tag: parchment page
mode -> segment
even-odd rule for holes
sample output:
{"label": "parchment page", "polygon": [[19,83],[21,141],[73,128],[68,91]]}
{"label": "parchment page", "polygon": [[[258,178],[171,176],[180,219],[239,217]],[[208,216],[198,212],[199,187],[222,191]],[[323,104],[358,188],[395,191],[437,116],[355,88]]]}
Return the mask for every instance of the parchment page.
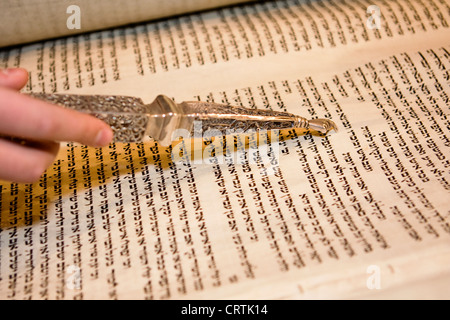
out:
{"label": "parchment page", "polygon": [[[0,294],[1,298],[66,299],[116,298],[120,299],[239,298],[247,299],[393,297],[448,298],[450,250],[448,128],[449,51],[448,34],[449,6],[443,1],[407,1],[375,2],[382,14],[381,29],[369,29],[366,24],[368,1],[306,2],[281,1],[241,6],[32,45],[0,52],[0,67],[19,65],[31,69],[31,79],[25,91],[134,95],[149,103],[161,92],[179,101],[195,99],[292,112],[308,118],[325,117],[335,121],[340,130],[323,137],[299,130],[275,132],[257,148],[254,134],[246,138],[206,140],[192,139],[164,148],[155,143],[115,144],[99,150],[69,143],[39,182],[32,185],[0,184],[1,233],[0,237]],[[184,157],[176,152],[185,147]]]}

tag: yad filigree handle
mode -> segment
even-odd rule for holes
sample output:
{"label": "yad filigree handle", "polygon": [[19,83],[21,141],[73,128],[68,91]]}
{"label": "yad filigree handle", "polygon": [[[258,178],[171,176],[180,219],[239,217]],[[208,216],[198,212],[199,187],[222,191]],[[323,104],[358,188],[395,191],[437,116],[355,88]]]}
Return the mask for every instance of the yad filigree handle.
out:
{"label": "yad filigree handle", "polygon": [[114,141],[119,142],[139,142],[144,138],[149,119],[146,113],[147,109],[146,106],[140,98],[121,96],[91,95],[52,94],[38,93],[34,93],[30,96],[55,104],[82,112],[88,113],[106,122],[112,129],[114,133]]}

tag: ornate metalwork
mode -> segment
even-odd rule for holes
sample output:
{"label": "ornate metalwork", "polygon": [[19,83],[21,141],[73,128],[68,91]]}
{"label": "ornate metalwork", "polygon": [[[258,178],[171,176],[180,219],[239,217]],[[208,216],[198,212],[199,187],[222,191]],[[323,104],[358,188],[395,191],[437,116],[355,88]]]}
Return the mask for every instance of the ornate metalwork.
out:
{"label": "ornate metalwork", "polygon": [[318,119],[310,120],[290,113],[270,110],[252,109],[221,104],[194,101],[177,104],[166,96],[159,95],[152,103],[147,105],[139,98],[125,96],[54,94],[35,93],[30,95],[36,98],[93,115],[109,124],[114,132],[114,141],[119,142],[140,142],[147,134],[164,145],[170,144],[174,131],[181,129],[186,129],[193,135],[198,128],[194,126],[195,121],[201,121],[200,133],[215,132],[226,134],[234,132],[246,132],[256,130],[267,130],[293,128],[313,129],[324,134],[331,130],[337,130],[336,125],[329,119]]}

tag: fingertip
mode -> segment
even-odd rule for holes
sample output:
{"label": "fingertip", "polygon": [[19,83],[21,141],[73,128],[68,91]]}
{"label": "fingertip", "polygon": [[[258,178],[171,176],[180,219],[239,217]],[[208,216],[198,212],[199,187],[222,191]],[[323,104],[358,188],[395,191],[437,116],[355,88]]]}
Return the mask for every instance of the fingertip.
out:
{"label": "fingertip", "polygon": [[114,136],[112,129],[108,126],[103,127],[105,128],[100,129],[96,136],[95,141],[93,145],[95,147],[104,147],[108,145],[112,142],[113,138],[113,134]]}
{"label": "fingertip", "polygon": [[25,86],[28,81],[28,73],[26,69],[22,68],[8,68],[6,69],[0,69],[0,86],[2,86],[17,90],[19,90]]}

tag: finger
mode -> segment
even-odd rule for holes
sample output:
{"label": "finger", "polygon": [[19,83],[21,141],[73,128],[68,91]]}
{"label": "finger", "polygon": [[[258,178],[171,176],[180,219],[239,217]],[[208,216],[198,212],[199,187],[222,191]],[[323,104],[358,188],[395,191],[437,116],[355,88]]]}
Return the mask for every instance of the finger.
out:
{"label": "finger", "polygon": [[7,69],[0,69],[0,86],[7,87],[11,89],[18,90],[19,90],[23,87],[24,87],[28,80],[28,73],[25,69],[21,68],[9,68]]}
{"label": "finger", "polygon": [[73,110],[60,107],[13,91],[5,88],[0,88],[0,133],[7,135],[20,137],[29,139],[47,141],[73,141],[95,147],[102,147],[108,145],[111,141],[113,137],[113,133],[110,127],[104,122],[92,116]]}
{"label": "finger", "polygon": [[0,138],[0,180],[4,180],[22,183],[32,183],[38,180],[42,174],[53,162],[59,150],[59,144],[52,142],[26,142],[21,144],[3,139]]}

